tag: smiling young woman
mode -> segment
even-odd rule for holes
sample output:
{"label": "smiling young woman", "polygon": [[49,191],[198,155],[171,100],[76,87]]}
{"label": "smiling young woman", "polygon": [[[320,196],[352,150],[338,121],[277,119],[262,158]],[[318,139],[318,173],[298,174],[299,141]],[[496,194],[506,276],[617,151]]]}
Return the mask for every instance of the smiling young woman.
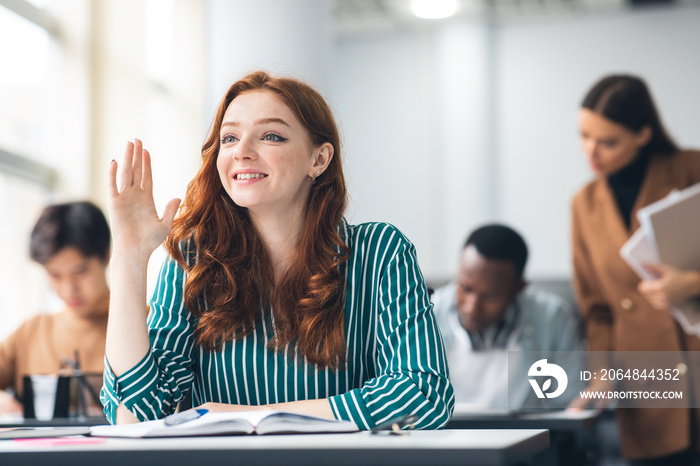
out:
{"label": "smiling young woman", "polygon": [[[418,428],[440,428],[449,421],[454,403],[442,344],[412,244],[393,226],[383,223],[349,224],[343,219],[347,195],[342,167],[338,132],[330,109],[319,94],[301,81],[256,72],[236,82],[222,99],[202,151],[202,168],[189,186],[180,217],[173,221],[179,200],[169,202],[161,219],[157,216],[151,192],[150,156],[139,141],[128,144],[117,185],[117,163],[110,167],[110,206],[115,252],[112,265],[113,298],[110,306],[103,401],[110,422],[131,422],[162,417],[173,412],[190,389],[194,404],[214,410],[278,409],[353,421],[364,430],[402,414],[416,414]],[[149,255],[165,238],[170,257],[165,261],[146,318],[145,271]]]}
{"label": "smiling young woman", "polygon": [[[299,349],[311,363],[337,367],[344,358],[343,307],[344,281],[336,267],[347,259],[347,248],[338,231],[346,205],[346,189],[341,165],[339,136],[329,109],[319,101],[321,95],[290,80],[266,80],[261,73],[243,79],[232,86],[219,109],[214,125],[221,130],[211,133],[204,147],[202,168],[187,195],[184,215],[175,221],[173,231],[167,242],[168,252],[186,266],[179,244],[193,236],[200,259],[190,269],[186,292],[186,306],[197,312],[197,296],[206,295],[210,308],[198,321],[198,340],[209,350],[217,349],[224,340],[250,333],[260,312],[259,303],[270,298],[278,314],[273,346],[283,348],[296,335]],[[300,109],[306,119],[316,116],[306,129],[283,98],[293,103],[295,94],[303,94],[298,100],[316,108]],[[212,181],[219,191],[214,198],[207,197],[208,189],[199,187]],[[202,221],[207,214],[213,221]],[[313,174],[317,180],[311,190]]]}

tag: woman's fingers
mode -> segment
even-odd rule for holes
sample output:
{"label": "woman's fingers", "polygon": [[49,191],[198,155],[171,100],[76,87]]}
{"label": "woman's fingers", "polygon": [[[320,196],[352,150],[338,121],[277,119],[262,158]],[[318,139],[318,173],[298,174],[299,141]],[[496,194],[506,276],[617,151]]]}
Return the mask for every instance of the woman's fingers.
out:
{"label": "woman's fingers", "polygon": [[[117,164],[113,162],[114,166],[110,166],[109,171],[109,185],[110,195],[114,196],[121,192],[128,187],[135,186],[152,191],[152,175],[150,154],[143,147],[141,140],[135,138],[134,142],[128,142],[126,146],[121,167],[117,168]],[[119,172],[118,182],[116,172]]]}
{"label": "woman's fingers", "polygon": [[161,221],[167,225],[169,231],[172,227],[173,221],[179,207],[181,200],[176,198],[169,201],[165,208]]}
{"label": "woman's fingers", "polygon": [[142,177],[143,150],[142,141],[138,139],[135,139],[133,152],[132,165],[132,179],[131,186],[141,187]]}
{"label": "woman's fingers", "polygon": [[116,161],[112,160],[109,167],[108,172],[108,193],[111,199],[115,197],[120,193],[117,186],[117,177],[118,165]]}
{"label": "woman's fingers", "polygon": [[660,277],[663,273],[663,270],[659,265],[651,263],[645,263],[641,265],[643,266],[643,268],[656,277]]}
{"label": "woman's fingers", "polygon": [[142,157],[142,174],[141,187],[146,190],[150,192],[152,191],[152,175],[150,154],[147,150],[143,150]]}
{"label": "woman's fingers", "polygon": [[119,173],[120,175],[120,192],[132,184],[132,166],[134,147],[134,143],[128,141],[125,151],[121,168]]}

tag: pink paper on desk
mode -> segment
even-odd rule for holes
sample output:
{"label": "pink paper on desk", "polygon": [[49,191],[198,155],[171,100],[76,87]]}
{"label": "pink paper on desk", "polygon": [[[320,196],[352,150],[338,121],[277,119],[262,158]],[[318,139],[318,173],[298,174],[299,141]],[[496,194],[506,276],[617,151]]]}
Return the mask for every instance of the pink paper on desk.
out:
{"label": "pink paper on desk", "polygon": [[32,446],[43,446],[48,447],[70,445],[74,445],[97,444],[106,442],[104,438],[78,437],[61,437],[55,438],[26,438],[14,439],[15,442],[20,442],[23,444],[29,444]]}

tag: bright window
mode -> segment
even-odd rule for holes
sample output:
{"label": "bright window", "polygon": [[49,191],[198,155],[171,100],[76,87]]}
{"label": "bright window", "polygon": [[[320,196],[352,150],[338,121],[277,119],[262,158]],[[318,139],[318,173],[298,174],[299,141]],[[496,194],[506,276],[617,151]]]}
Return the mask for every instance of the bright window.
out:
{"label": "bright window", "polygon": [[0,75],[0,106],[3,110],[0,114],[0,147],[7,151],[37,160],[43,159],[42,138],[46,131],[45,106],[47,99],[47,80],[51,63],[51,37],[47,31],[14,13],[0,6],[0,46],[0,63],[3,63],[3,71]]}
{"label": "bright window", "polygon": [[[0,341],[31,315],[49,309],[51,300],[41,266],[30,262],[28,248],[30,231],[43,208],[53,197],[53,170],[46,161],[50,146],[46,140],[48,117],[47,109],[51,101],[48,91],[48,80],[52,70],[54,41],[43,21],[33,22],[5,7],[0,0],[0,61],[2,68],[0,79],[0,215],[3,220],[3,227],[0,231],[0,242],[7,267],[0,269],[0,317],[3,323],[0,327]],[[13,8],[44,19],[48,17],[44,11],[37,8],[44,2],[29,3],[16,0],[11,3]]]}

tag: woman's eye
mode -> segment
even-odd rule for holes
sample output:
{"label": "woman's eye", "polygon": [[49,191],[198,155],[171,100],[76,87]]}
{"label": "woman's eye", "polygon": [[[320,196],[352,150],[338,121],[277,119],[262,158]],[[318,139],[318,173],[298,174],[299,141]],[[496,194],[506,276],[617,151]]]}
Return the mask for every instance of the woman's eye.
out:
{"label": "woman's eye", "polygon": [[237,140],[234,135],[226,135],[222,137],[221,142],[222,144],[226,144],[234,142]]}
{"label": "woman's eye", "polygon": [[617,143],[618,142],[614,140],[611,140],[607,141],[602,141],[601,143],[604,147],[612,149],[612,148],[616,147]]}
{"label": "woman's eye", "polygon": [[273,133],[267,133],[263,136],[263,140],[267,141],[271,141],[278,142],[286,141],[287,139],[277,134]]}

